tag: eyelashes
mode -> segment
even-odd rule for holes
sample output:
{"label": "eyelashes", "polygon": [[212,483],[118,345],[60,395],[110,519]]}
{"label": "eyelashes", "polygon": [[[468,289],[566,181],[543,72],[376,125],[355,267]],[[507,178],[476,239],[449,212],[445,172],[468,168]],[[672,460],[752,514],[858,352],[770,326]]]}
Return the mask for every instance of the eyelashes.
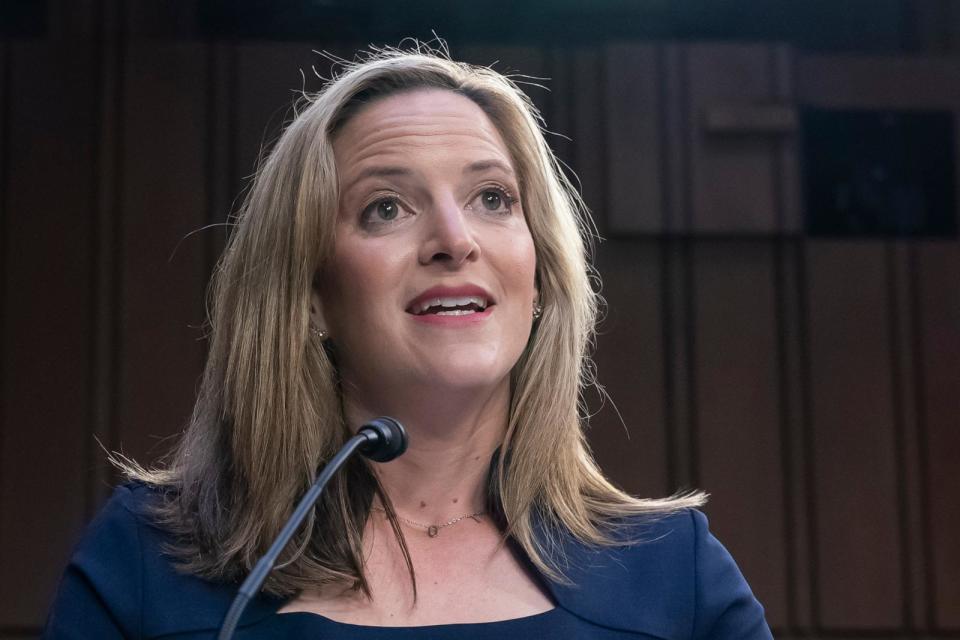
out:
{"label": "eyelashes", "polygon": [[[362,208],[359,219],[361,228],[376,229],[400,223],[415,214],[413,208],[406,204],[401,196],[395,192],[387,192],[374,199]],[[467,204],[464,210],[505,217],[513,214],[513,207],[520,202],[507,187],[497,184],[489,184],[480,188]]]}

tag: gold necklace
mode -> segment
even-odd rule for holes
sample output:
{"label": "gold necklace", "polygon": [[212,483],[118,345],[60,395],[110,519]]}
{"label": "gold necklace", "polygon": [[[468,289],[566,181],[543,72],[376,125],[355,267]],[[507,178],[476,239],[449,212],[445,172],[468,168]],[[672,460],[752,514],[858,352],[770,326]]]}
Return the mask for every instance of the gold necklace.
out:
{"label": "gold necklace", "polygon": [[[429,537],[433,538],[438,536],[441,529],[456,524],[461,521],[468,518],[472,519],[478,523],[482,520],[479,518],[487,513],[484,511],[480,511],[470,514],[465,514],[443,523],[433,524],[427,524],[416,522],[395,514],[397,519],[409,525],[419,528],[424,529]],[[372,509],[386,514],[386,510],[381,507],[375,506],[371,506]]]}

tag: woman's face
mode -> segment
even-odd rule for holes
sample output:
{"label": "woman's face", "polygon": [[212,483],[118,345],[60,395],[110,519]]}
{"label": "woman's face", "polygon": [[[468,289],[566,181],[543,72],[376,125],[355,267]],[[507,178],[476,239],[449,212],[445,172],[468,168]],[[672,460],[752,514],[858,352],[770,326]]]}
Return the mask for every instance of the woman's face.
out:
{"label": "woman's face", "polygon": [[[411,391],[493,390],[509,385],[509,374],[524,349],[531,331],[535,286],[535,250],[519,198],[518,180],[511,158],[497,129],[474,101],[446,90],[424,89],[400,93],[379,100],[362,109],[337,134],[333,146],[341,187],[334,253],[323,272],[314,305],[317,312],[314,323],[327,329],[336,351],[345,390],[374,411],[392,408],[376,406]],[[442,401],[443,395],[420,400]]]}

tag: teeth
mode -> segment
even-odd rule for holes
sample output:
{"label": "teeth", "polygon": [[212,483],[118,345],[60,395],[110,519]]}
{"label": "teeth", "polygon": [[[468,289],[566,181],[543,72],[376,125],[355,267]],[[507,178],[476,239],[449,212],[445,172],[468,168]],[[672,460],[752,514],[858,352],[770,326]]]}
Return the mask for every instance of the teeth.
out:
{"label": "teeth", "polygon": [[467,296],[465,297],[449,297],[428,299],[415,304],[411,311],[416,314],[421,314],[433,307],[440,307],[451,308],[453,311],[442,311],[437,313],[447,315],[461,315],[474,312],[469,310],[457,310],[456,307],[461,307],[474,303],[481,311],[485,309],[488,303],[484,298],[477,296]]}

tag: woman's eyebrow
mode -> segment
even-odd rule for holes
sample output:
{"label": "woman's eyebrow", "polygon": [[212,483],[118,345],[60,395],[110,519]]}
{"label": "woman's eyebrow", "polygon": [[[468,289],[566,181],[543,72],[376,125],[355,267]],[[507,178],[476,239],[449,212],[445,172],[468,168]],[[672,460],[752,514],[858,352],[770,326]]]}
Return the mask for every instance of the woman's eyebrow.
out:
{"label": "woman's eyebrow", "polygon": [[466,166],[463,171],[463,174],[487,171],[492,168],[499,169],[510,176],[514,176],[514,171],[510,166],[496,159],[492,159],[474,162]]}
{"label": "woman's eyebrow", "polygon": [[[370,166],[360,171],[343,192],[348,192],[360,182],[365,179],[373,177],[406,177],[414,174],[410,169],[400,166]],[[478,173],[493,169],[498,169],[512,177],[515,176],[515,172],[508,164],[496,159],[490,159],[473,162],[463,168],[463,174]]]}
{"label": "woman's eyebrow", "polygon": [[408,176],[413,173],[409,168],[398,166],[373,166],[362,169],[350,183],[344,191],[348,192],[357,184],[363,180],[372,177],[385,177]]}

